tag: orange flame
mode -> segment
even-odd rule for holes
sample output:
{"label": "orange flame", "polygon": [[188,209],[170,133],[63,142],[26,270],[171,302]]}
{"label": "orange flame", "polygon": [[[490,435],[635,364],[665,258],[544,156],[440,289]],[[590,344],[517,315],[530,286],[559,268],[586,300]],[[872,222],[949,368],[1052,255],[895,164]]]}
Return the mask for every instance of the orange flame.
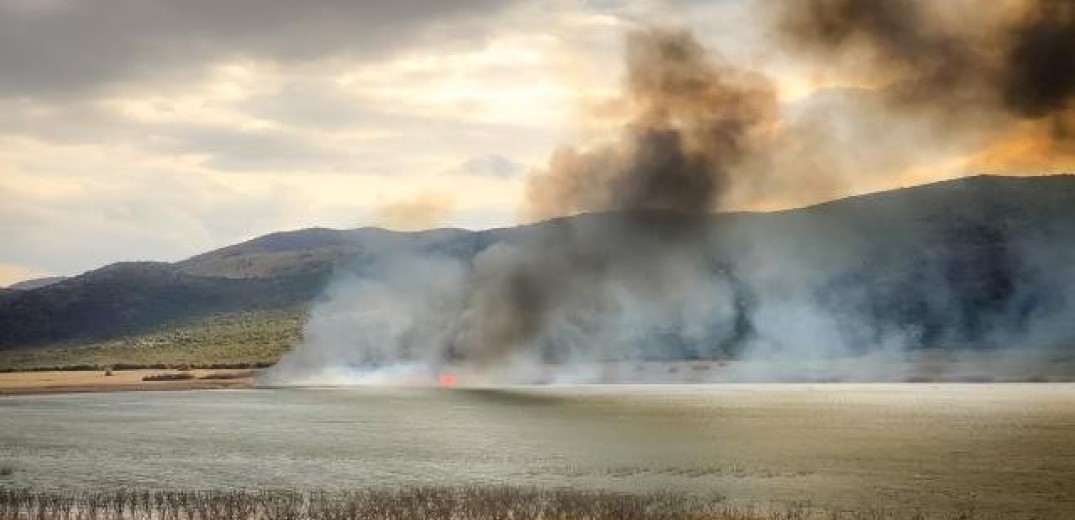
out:
{"label": "orange flame", "polygon": [[448,388],[456,386],[458,379],[456,375],[449,373],[441,373],[438,378],[438,385],[444,388]]}

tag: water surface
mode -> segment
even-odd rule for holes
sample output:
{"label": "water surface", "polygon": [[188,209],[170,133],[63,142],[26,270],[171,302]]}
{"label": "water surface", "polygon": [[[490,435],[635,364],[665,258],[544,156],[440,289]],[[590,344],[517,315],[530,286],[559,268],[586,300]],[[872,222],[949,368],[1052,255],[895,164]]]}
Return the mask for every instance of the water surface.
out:
{"label": "water surface", "polygon": [[929,509],[958,509],[970,504],[985,510],[1050,513],[1075,511],[1075,384],[967,385],[691,385],[607,386],[465,390],[381,388],[152,392],[0,397],[0,464],[13,466],[14,474],[0,478],[0,484],[41,488],[281,488],[330,489],[417,484],[507,484],[631,490],[671,489],[724,496],[739,503],[804,501],[836,507],[896,506]]}

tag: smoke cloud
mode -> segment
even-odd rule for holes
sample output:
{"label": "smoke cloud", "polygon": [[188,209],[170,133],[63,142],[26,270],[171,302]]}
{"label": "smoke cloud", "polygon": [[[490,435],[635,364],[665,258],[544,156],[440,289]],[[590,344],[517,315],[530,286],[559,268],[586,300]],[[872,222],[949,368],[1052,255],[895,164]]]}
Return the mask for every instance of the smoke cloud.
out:
{"label": "smoke cloud", "polygon": [[717,62],[689,33],[679,30],[649,28],[630,33],[626,39],[626,106],[633,114],[617,143],[591,150],[561,149],[554,154],[549,169],[530,181],[528,202],[531,216],[546,217],[597,211],[659,209],[696,213],[713,211],[730,181],[733,169],[758,146],[757,139],[776,123],[778,109],[774,87],[758,75]]}
{"label": "smoke cloud", "polygon": [[434,193],[421,193],[416,196],[391,202],[376,209],[374,217],[376,223],[389,229],[405,231],[428,229],[435,227],[448,218],[453,212],[455,208],[455,202],[450,196]]}
{"label": "smoke cloud", "polygon": [[[428,381],[444,370],[462,372],[472,381],[541,381],[596,377],[591,368],[616,362],[740,359],[737,378],[852,377],[871,379],[909,368],[908,352],[933,345],[996,348],[1020,341],[1048,348],[1067,337],[1057,326],[1068,302],[1051,288],[1070,286],[1070,269],[1057,269],[1056,256],[1035,253],[1055,242],[1072,247],[1063,229],[1036,229],[1023,204],[990,185],[943,200],[895,197],[870,215],[846,209],[758,217],[715,213],[735,198],[778,198],[790,192],[821,193],[848,182],[866,164],[887,175],[905,172],[941,151],[968,150],[984,158],[997,144],[1029,139],[1063,150],[1072,144],[1073,3],[1063,0],[1028,0],[977,11],[974,24],[960,23],[961,8],[917,0],[807,0],[781,3],[774,11],[781,41],[791,52],[867,75],[871,87],[836,91],[797,111],[781,106],[774,83],[759,73],[726,63],[683,29],[637,28],[625,37],[624,126],[614,138],[592,146],[562,148],[527,181],[525,216],[546,222],[442,240],[427,234],[393,244],[345,267],[309,320],[304,341],[270,374],[275,382]],[[1062,213],[1066,194],[1036,208],[1046,215]],[[421,211],[394,211],[410,222],[432,204],[419,204]],[[915,219],[916,211],[942,216],[940,223]],[[850,357],[858,362],[839,366],[831,360]]]}
{"label": "smoke cloud", "polygon": [[1025,116],[1040,117],[1071,109],[1071,101],[1075,93],[1075,71],[1072,66],[1075,61],[1075,4],[1068,0],[1039,0],[1029,4],[1023,19],[1010,34],[1012,40],[1007,49],[1004,89],[1004,99],[1008,107]]}
{"label": "smoke cloud", "polygon": [[1068,126],[1075,92],[1075,5],[1069,0],[1024,0],[983,7],[977,2],[927,2],[920,0],[809,0],[780,3],[780,26],[785,38],[796,48],[807,49],[826,59],[868,59],[871,74],[884,80],[883,92],[888,100],[935,116],[956,117],[962,124],[981,125],[981,111],[996,111],[1014,119],[1048,119],[1055,127],[1054,138],[1065,141],[1072,139]]}
{"label": "smoke cloud", "polygon": [[775,92],[763,78],[716,62],[690,34],[681,30],[649,28],[629,33],[626,44],[625,104],[633,113],[616,142],[592,149],[562,149],[555,153],[547,170],[531,177],[528,188],[528,211],[535,218],[593,212],[606,213],[583,224],[560,221],[551,233],[505,247],[494,247],[476,257],[474,291],[464,318],[464,330],[459,343],[465,358],[487,365],[521,353],[538,353],[548,361],[585,356],[600,347],[582,345],[604,342],[623,344],[622,339],[608,336],[622,325],[608,318],[626,312],[624,298],[639,303],[647,298],[650,310],[682,306],[699,280],[706,279],[698,245],[706,241],[704,216],[717,207],[737,163],[751,153],[756,139],[776,118]]}
{"label": "smoke cloud", "polygon": [[[563,363],[637,358],[647,349],[663,350],[645,342],[656,328],[705,330],[698,322],[727,319],[712,298],[726,282],[710,274],[703,247],[708,237],[707,215],[717,207],[737,163],[751,153],[757,139],[776,121],[776,95],[769,84],[754,74],[716,63],[693,37],[685,31],[653,28],[630,33],[627,39],[626,104],[634,113],[616,142],[592,149],[564,149],[556,152],[547,169],[530,178],[527,212],[536,217],[597,212],[579,220],[558,220],[511,240],[499,241],[478,252],[472,260],[437,258],[416,250],[389,254],[389,270],[365,266],[362,276],[342,279],[311,319],[305,344],[281,366],[324,367],[322,353],[355,366],[376,369],[388,366],[437,366],[461,362],[486,376],[518,363]],[[332,325],[334,321],[362,334],[360,340]],[[427,287],[428,298],[415,293],[414,287]],[[426,273],[439,273],[427,281]]]}

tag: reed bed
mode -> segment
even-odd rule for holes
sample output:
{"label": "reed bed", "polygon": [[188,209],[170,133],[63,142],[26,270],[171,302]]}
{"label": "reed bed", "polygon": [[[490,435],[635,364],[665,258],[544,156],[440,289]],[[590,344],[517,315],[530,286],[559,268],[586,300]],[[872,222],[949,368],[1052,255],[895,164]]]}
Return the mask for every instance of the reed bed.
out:
{"label": "reed bed", "polygon": [[804,505],[784,507],[779,510],[739,509],[725,505],[718,499],[708,501],[673,493],[626,494],[620,493],[502,487],[415,487],[403,489],[337,492],[259,491],[149,491],[137,490],[44,492],[25,489],[0,489],[0,520],[812,520],[917,520],[931,518],[970,520],[979,518],[967,512],[938,516],[891,513],[881,511],[840,513],[815,511]]}

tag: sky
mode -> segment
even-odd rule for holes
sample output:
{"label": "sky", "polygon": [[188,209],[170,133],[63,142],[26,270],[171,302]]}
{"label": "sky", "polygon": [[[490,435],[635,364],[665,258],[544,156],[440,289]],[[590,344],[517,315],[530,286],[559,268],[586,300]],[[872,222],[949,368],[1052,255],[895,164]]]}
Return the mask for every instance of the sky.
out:
{"label": "sky", "polygon": [[[719,58],[775,77],[782,110],[798,114],[841,83],[765,42],[770,34],[751,0],[549,0],[395,0],[391,2],[319,0],[0,0],[0,234],[0,285],[44,275],[73,275],[120,260],[173,261],[270,232],[317,226],[340,228],[380,226],[404,230],[446,225],[477,229],[517,223],[528,176],[544,168],[557,147],[600,141],[619,125],[614,102],[622,84],[624,32],[639,25],[664,24],[685,27]],[[930,164],[901,164],[904,175],[867,176],[807,195],[741,194],[726,209],[769,209],[797,206],[840,196],[961,175],[968,170],[965,149],[928,156]],[[897,120],[885,132],[903,132]]]}

